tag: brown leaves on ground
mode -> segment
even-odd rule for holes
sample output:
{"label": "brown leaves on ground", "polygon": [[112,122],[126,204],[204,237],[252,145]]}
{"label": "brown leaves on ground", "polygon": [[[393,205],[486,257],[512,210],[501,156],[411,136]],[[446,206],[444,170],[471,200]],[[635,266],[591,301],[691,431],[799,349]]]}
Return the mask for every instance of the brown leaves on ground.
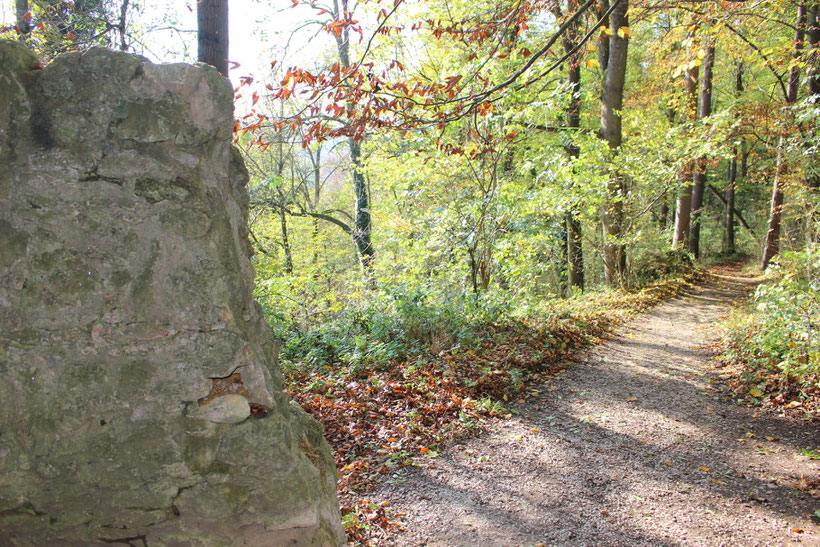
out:
{"label": "brown leaves on ground", "polygon": [[585,298],[556,303],[552,317],[542,323],[520,321],[503,327],[488,326],[486,340],[479,347],[454,348],[431,355],[419,355],[407,360],[372,369],[357,368],[340,364],[335,369],[309,370],[305,367],[287,370],[289,392],[300,405],[323,424],[325,436],[333,449],[339,473],[338,489],[349,542],[365,542],[386,536],[389,529],[398,525],[390,520],[388,508],[375,506],[361,496],[387,474],[403,466],[435,466],[436,447],[442,442],[481,430],[483,420],[498,414],[507,415],[503,402],[527,398],[529,383],[548,384],[569,364],[568,358],[573,351],[594,341],[639,311],[681,292],[687,284],[677,280],[632,293],[601,293]]}

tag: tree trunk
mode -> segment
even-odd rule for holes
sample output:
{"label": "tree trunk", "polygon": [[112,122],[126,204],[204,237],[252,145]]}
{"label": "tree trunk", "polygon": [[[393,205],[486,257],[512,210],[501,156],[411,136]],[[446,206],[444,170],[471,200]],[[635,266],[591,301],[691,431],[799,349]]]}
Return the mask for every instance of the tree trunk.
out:
{"label": "tree trunk", "polygon": [[735,147],[734,152],[734,156],[727,166],[727,181],[725,215],[725,233],[723,249],[725,254],[734,254],[736,251],[734,222],[735,192],[735,185],[737,177],[738,160],[737,155],[739,150]]}
{"label": "tree trunk", "polygon": [[[739,150],[736,145],[733,150],[734,152],[732,159],[728,166],[727,175],[726,205],[725,208],[726,214],[723,251],[727,254],[732,254],[736,253],[735,232],[735,191],[738,175],[738,170],[740,166],[741,171],[740,176],[745,176],[745,169],[746,153],[745,140],[741,138]],[[735,99],[739,100],[744,90],[743,76],[744,70],[743,60],[737,63],[735,93]],[[739,118],[739,114],[735,113],[735,118]],[[741,163],[739,166],[739,159]]]}
{"label": "tree trunk", "polygon": [[351,137],[349,144],[351,159],[353,170],[352,176],[353,180],[355,199],[354,223],[352,235],[358,251],[361,266],[366,277],[369,277],[372,271],[374,251],[371,241],[371,217],[369,209],[369,200],[368,191],[364,175],[361,169],[361,144]]}
{"label": "tree trunk", "polygon": [[16,16],[16,23],[19,33],[19,40],[23,42],[27,42],[30,36],[31,30],[29,18],[25,17],[29,12],[29,5],[28,0],[15,0]]}
{"label": "tree trunk", "polygon": [[807,16],[807,31],[809,40],[810,48],[813,53],[807,68],[807,82],[809,95],[820,94],[820,49],[820,10],[820,4],[815,2],[810,9]]}
{"label": "tree trunk", "polygon": [[[689,161],[683,166],[679,175],[679,184],[676,211],[675,231],[673,237],[673,247],[688,247],[690,229],[692,196],[692,175],[695,161]],[[697,90],[699,74],[698,66],[694,66],[686,69],[684,73],[684,80],[686,91],[683,121],[694,119],[697,113]]]}
{"label": "tree trunk", "polygon": [[129,0],[123,0],[120,9],[120,18],[117,27],[120,37],[120,42],[119,49],[122,51],[127,51],[128,47],[126,39],[127,33],[127,17],[129,6]]}
{"label": "tree trunk", "polygon": [[214,66],[224,76],[228,77],[228,56],[229,46],[228,23],[228,0],[198,0],[197,5],[198,52],[198,61]]}
{"label": "tree trunk", "polygon": [[[568,295],[572,295],[573,289],[584,291],[584,269],[582,239],[582,228],[571,207],[566,214],[565,222],[567,239],[566,248],[568,271],[567,281],[568,285]],[[570,85],[571,97],[566,112],[566,126],[571,130],[580,128],[581,75],[580,66],[580,59],[577,55],[568,59],[568,81]],[[573,24],[564,35],[563,42],[565,53],[569,54],[576,46],[578,42],[578,29],[577,24]],[[572,141],[566,148],[568,154],[572,161],[580,155],[580,148]],[[571,12],[575,8],[576,0],[568,0],[567,12]]]}
{"label": "tree trunk", "polygon": [[[622,142],[621,112],[623,107],[623,93],[626,74],[628,43],[628,35],[619,36],[618,30],[629,26],[627,14],[629,0],[621,0],[610,15],[609,28],[613,30],[611,35],[602,40],[600,55],[606,54],[605,62],[601,67],[603,71],[603,80],[601,104],[601,126],[600,137],[607,142],[611,154],[616,154]],[[617,173],[613,173],[607,185],[607,198],[602,215],[605,277],[608,286],[625,286],[626,255],[625,247],[621,241],[624,219],[624,200],[626,196],[626,184],[624,178]],[[601,5],[607,5],[608,1],[602,1]]]}
{"label": "tree trunk", "polygon": [[782,190],[783,150],[783,138],[781,137],[779,143],[776,167],[774,179],[769,221],[762,261],[761,268],[765,270],[772,258],[779,253],[779,243],[781,214],[784,197]]}
{"label": "tree trunk", "polygon": [[676,206],[675,227],[673,238],[673,247],[687,247],[690,228],[692,193],[692,162],[688,162],[682,169],[679,175],[679,186]]}
{"label": "tree trunk", "polygon": [[[696,163],[693,181],[691,211],[691,222],[689,248],[697,260],[700,256],[700,219],[702,211],[704,192],[707,174],[706,169],[706,157],[700,157]],[[714,43],[710,43],[706,48],[706,54],[703,61],[703,74],[701,83],[700,106],[697,117],[702,120],[712,114],[712,92],[713,70],[715,55]]]}
{"label": "tree trunk", "polygon": [[[776,169],[774,179],[768,227],[761,265],[763,270],[767,267],[772,258],[778,254],[780,245],[779,239],[781,228],[781,216],[784,197],[782,188],[783,182],[784,140],[781,136],[778,144]],[[807,17],[805,2],[801,2],[798,7],[798,13],[794,41],[795,46],[794,59],[799,59],[804,46]],[[789,72],[789,76],[786,97],[786,103],[790,105],[796,103],[799,84],[800,67],[796,63]]]}
{"label": "tree trunk", "polygon": [[[352,179],[354,191],[354,223],[351,235],[356,246],[359,260],[365,279],[372,283],[371,275],[375,251],[371,239],[372,225],[369,207],[369,197],[367,185],[361,166],[361,142],[356,137],[352,137],[348,140],[352,170]],[[340,65],[346,69],[350,68],[349,37],[349,26],[345,25],[340,33],[335,36]],[[335,21],[342,21],[349,15],[348,0],[341,0],[341,9],[338,0],[334,0],[332,15]],[[356,107],[350,102],[347,109],[352,110]]]}
{"label": "tree trunk", "polygon": [[581,225],[577,218],[569,211],[566,216],[568,267],[569,265],[568,278],[569,292],[571,293],[573,288],[583,291],[585,287],[583,254],[582,241],[582,230]]}
{"label": "tree trunk", "polygon": [[293,264],[291,248],[289,242],[288,228],[287,224],[286,209],[283,205],[280,209],[280,220],[282,236],[282,244],[284,251],[284,271],[288,274],[293,274]]}
{"label": "tree trunk", "polygon": [[[807,31],[809,42],[809,47],[811,52],[807,68],[807,89],[809,96],[820,94],[820,3],[815,2],[808,12],[807,19]],[[809,152],[810,156],[810,164],[814,166],[807,174],[807,183],[810,188],[820,189],[820,162],[818,162],[818,155],[815,147]],[[812,136],[816,136],[819,129],[815,128],[810,131]]]}

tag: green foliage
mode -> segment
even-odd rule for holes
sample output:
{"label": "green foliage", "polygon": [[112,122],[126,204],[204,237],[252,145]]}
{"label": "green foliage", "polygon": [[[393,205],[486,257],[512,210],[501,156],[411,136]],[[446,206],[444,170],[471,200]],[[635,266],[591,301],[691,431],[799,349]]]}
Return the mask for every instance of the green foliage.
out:
{"label": "green foliage", "polygon": [[323,369],[333,366],[351,366],[353,371],[368,368],[380,369],[397,361],[406,360],[414,356],[434,354],[460,346],[474,346],[491,325],[495,327],[504,320],[504,307],[488,299],[468,293],[444,300],[430,293],[430,287],[414,286],[398,286],[369,293],[367,298],[354,302],[348,301],[342,309],[332,313],[326,313],[323,320],[305,331],[286,333],[281,357],[288,363]]}
{"label": "green foliage", "polygon": [[[754,297],[754,311],[743,310],[735,314],[730,322],[731,328],[728,335],[728,348],[723,359],[740,361],[752,369],[776,373],[782,386],[794,382],[805,387],[820,387],[820,249],[813,247],[800,252],[786,252],[767,271],[770,280],[757,288]],[[753,374],[750,379],[757,377]]]}
{"label": "green foliage", "polygon": [[807,378],[820,373],[820,249],[814,248],[799,252],[785,252],[778,262],[766,271],[775,281],[760,286],[754,295],[761,329],[751,340],[758,352],[766,356],[786,375],[793,375],[800,378]]}

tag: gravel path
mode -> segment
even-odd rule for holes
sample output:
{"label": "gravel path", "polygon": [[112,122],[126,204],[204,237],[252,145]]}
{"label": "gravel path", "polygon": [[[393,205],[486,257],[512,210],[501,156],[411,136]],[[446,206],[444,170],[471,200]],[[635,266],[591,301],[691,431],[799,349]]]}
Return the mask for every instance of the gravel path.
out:
{"label": "gravel path", "polygon": [[662,305],[634,321],[611,340],[578,356],[578,362],[562,374],[533,390],[538,392],[510,418],[493,423],[486,434],[442,452],[438,458],[425,458],[426,466],[399,473],[371,498],[388,502],[406,529],[388,544],[444,546],[569,545],[820,545],[820,527],[809,518],[820,506],[820,463],[799,454],[802,448],[820,449],[818,425],[763,413],[723,400],[710,380],[707,350],[699,349],[707,340],[715,323],[750,287],[740,279],[712,275],[703,287]]}

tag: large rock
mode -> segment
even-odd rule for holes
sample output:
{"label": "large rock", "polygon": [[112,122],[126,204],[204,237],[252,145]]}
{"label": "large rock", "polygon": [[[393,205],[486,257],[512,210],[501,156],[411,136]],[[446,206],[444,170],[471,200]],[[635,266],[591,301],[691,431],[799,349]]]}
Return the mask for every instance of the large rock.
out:
{"label": "large rock", "polygon": [[247,233],[247,173],[237,152],[232,149],[232,94],[229,82],[208,66],[155,65],[140,57],[99,49],[64,54],[41,70],[36,58],[18,43],[0,41],[0,379],[0,545],[145,543],[149,545],[227,545],[342,544],[343,538],[335,489],[335,467],[319,425],[284,395],[276,361],[277,347],[252,295],[253,277]]}

